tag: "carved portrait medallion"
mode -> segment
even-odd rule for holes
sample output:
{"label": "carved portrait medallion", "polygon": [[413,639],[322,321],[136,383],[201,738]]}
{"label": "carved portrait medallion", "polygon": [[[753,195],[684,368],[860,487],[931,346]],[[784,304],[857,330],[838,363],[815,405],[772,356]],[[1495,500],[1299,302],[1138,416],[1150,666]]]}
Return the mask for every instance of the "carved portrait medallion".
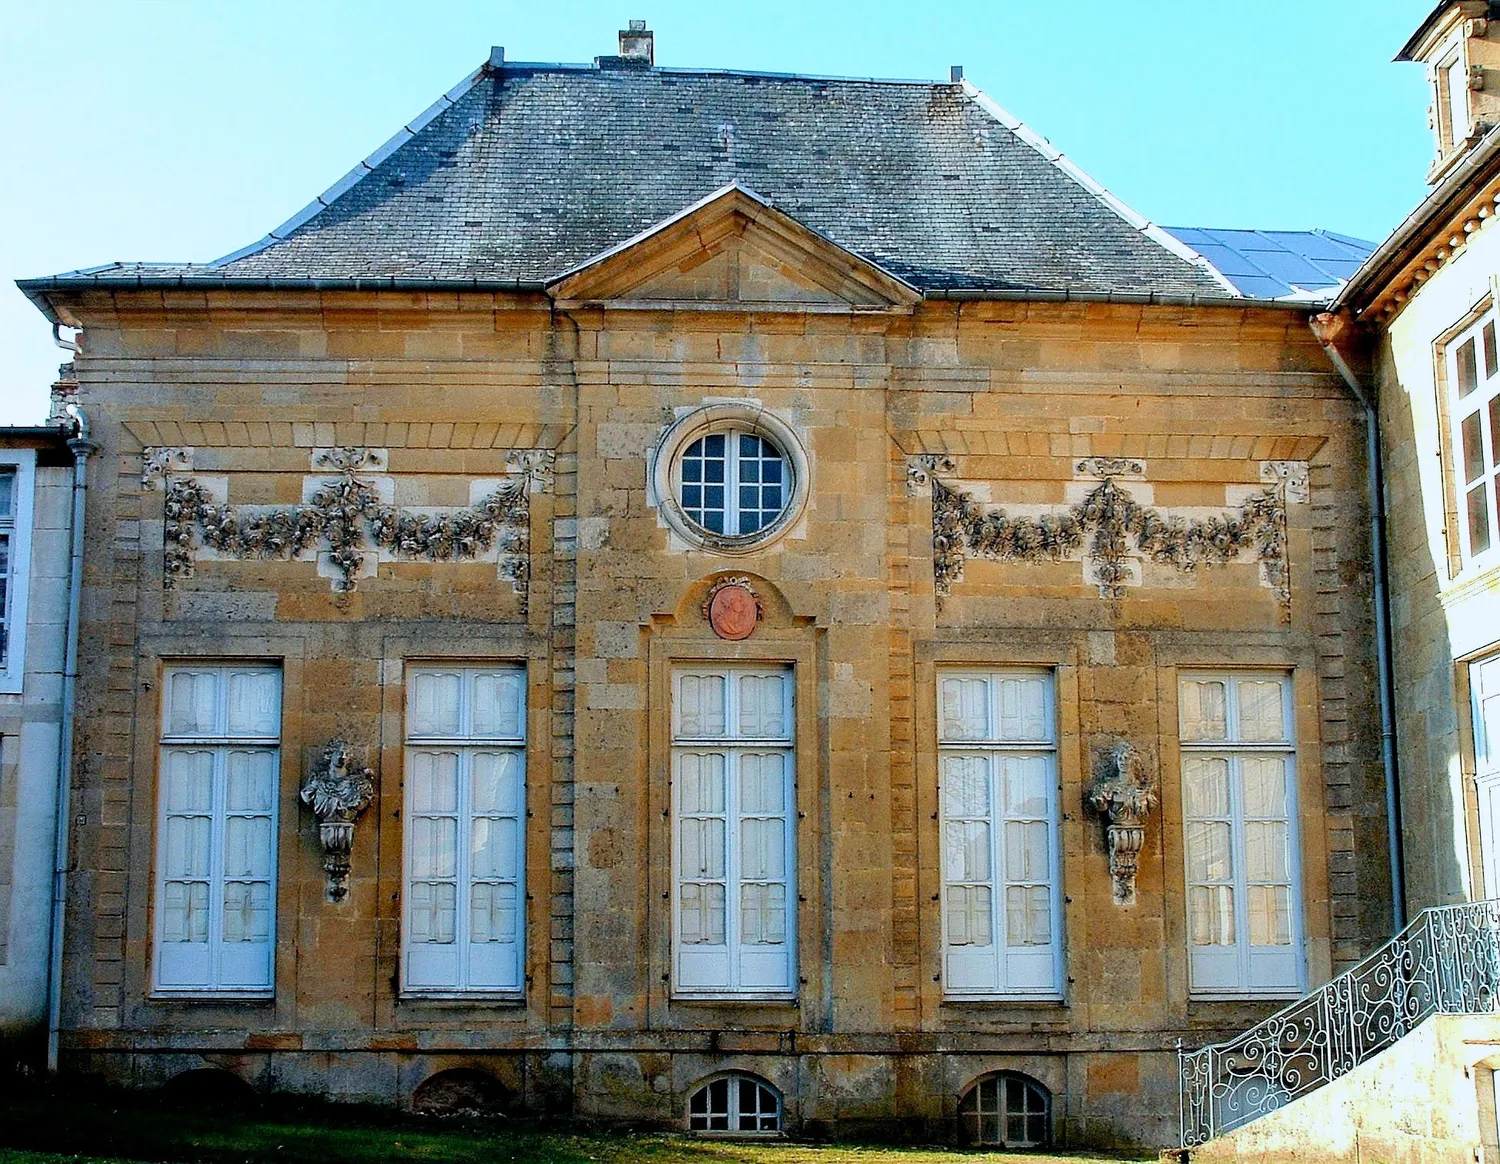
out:
{"label": "carved portrait medallion", "polygon": [[737,580],[727,584],[715,587],[708,600],[706,613],[710,626],[718,637],[732,642],[748,638],[753,632],[760,614],[759,601],[748,586]]}

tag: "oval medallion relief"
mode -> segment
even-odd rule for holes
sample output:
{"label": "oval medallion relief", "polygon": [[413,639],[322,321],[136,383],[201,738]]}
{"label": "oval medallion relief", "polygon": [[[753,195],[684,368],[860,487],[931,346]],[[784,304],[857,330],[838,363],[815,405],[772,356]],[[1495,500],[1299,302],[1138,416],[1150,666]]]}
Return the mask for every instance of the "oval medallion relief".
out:
{"label": "oval medallion relief", "polygon": [[745,578],[725,578],[714,584],[704,605],[703,612],[715,634],[723,640],[738,641],[749,638],[762,614],[759,600]]}

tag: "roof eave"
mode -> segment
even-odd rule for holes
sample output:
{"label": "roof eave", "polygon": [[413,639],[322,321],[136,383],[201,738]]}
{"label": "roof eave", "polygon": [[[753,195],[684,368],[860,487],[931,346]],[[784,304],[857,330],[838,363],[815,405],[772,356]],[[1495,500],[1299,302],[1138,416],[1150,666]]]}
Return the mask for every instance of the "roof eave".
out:
{"label": "roof eave", "polygon": [[1301,299],[1267,299],[1233,295],[1122,291],[1090,291],[1070,289],[1030,288],[949,288],[926,291],[925,298],[935,300],[991,300],[1049,302],[1077,302],[1159,306],[1251,309],[1269,309],[1312,313],[1327,309],[1326,301]]}

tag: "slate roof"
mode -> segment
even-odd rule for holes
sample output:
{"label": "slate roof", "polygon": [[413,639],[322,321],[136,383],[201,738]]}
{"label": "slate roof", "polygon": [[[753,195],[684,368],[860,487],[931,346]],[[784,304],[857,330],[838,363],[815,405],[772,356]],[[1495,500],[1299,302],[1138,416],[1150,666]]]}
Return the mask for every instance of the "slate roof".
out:
{"label": "slate roof", "polygon": [[1344,285],[1374,249],[1377,244],[1323,230],[1289,231],[1169,227],[1165,229],[1211,262],[1244,296],[1265,299],[1297,298],[1321,303]]}
{"label": "slate roof", "polygon": [[257,244],[210,264],[119,264],[21,284],[29,294],[64,285],[259,280],[443,282],[537,286],[734,181],[755,189],[800,222],[925,291],[968,290],[1234,298],[1234,290],[1188,248],[1130,211],[970,84],[836,79],[609,64],[587,65],[510,64],[480,70],[293,220]]}

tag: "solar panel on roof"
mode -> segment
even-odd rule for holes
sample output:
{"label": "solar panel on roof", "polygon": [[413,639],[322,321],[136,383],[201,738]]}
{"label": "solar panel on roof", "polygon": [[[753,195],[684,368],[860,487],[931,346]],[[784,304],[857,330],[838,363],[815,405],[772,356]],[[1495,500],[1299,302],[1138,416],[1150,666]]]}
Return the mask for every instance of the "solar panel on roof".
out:
{"label": "solar panel on roof", "polygon": [[1168,228],[1169,232],[1203,256],[1244,295],[1259,298],[1279,298],[1307,291],[1335,291],[1375,248],[1372,243],[1324,231],[1264,231],[1218,228]]}

